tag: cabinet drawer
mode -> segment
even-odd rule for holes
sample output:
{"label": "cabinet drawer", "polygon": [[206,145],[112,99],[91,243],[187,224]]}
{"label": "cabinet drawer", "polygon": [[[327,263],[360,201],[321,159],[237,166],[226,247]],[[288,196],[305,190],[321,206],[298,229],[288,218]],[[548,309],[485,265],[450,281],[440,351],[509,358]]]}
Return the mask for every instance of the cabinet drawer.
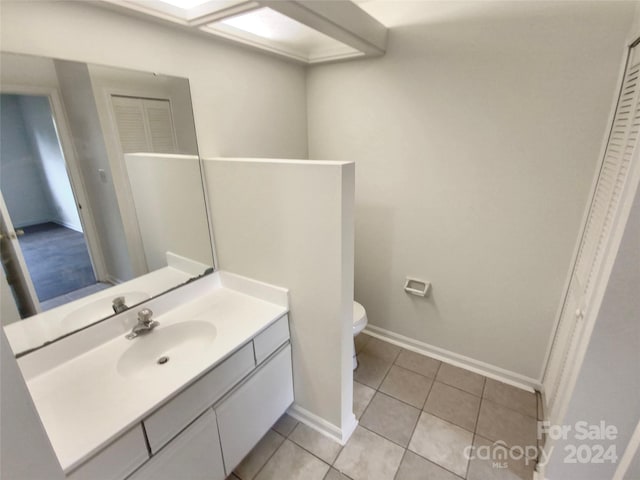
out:
{"label": "cabinet drawer", "polygon": [[143,432],[141,424],[137,424],[136,426],[120,437],[70,474],[67,477],[72,480],[120,480],[128,475],[149,459]]}
{"label": "cabinet drawer", "polygon": [[252,449],[261,438],[293,402],[293,388],[291,358],[291,346],[287,345],[261,367],[245,382],[238,387],[216,407],[220,437],[225,468],[228,475]]}
{"label": "cabinet drawer", "polygon": [[215,414],[212,409],[208,410],[184,431],[130,477],[129,480],[174,480],[178,479],[201,480],[224,480],[225,476],[221,453]]}
{"label": "cabinet drawer", "polygon": [[253,370],[255,366],[251,343],[250,342],[226,360],[164,405],[145,420],[144,424],[152,454],[156,452],[195,418],[212,405],[238,382]]}
{"label": "cabinet drawer", "polygon": [[269,355],[275,351],[289,339],[290,335],[288,321],[288,315],[285,315],[254,338],[254,343],[256,362],[258,364],[262,363]]}

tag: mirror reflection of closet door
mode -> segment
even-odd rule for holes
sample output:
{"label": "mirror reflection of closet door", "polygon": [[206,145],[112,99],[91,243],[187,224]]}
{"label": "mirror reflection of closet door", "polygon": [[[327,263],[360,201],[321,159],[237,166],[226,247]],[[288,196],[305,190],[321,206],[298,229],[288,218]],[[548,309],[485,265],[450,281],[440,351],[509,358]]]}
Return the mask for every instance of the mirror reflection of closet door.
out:
{"label": "mirror reflection of closet door", "polygon": [[122,220],[125,227],[125,236],[135,276],[146,274],[150,271],[145,259],[144,247],[139,229],[139,222],[133,206],[133,197],[124,160],[124,153],[157,153],[170,154],[178,152],[178,145],[170,99],[148,98],[118,95],[110,95],[113,122],[117,136],[118,160],[121,164],[118,169],[124,173],[124,177],[120,180],[114,178],[116,192]]}
{"label": "mirror reflection of closet door", "polygon": [[[38,298],[19,244],[18,237],[23,231],[15,229],[11,221],[8,210],[5,203],[4,198],[0,191],[0,249],[3,268],[7,283],[10,289],[21,317],[24,318],[38,313],[40,309]],[[6,324],[7,320],[3,319],[2,323]],[[5,285],[3,281],[3,289]]]}
{"label": "mirror reflection of closet door", "polygon": [[122,96],[112,95],[112,104],[122,153],[177,153],[177,145],[176,134],[172,119],[171,105],[169,99],[154,99]]}

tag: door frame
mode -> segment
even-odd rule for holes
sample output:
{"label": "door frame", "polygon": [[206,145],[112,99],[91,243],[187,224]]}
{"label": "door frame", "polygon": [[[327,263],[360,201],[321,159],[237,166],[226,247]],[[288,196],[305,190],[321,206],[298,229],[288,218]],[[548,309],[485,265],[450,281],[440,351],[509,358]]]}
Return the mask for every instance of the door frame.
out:
{"label": "door frame", "polygon": [[[613,220],[610,234],[605,246],[601,265],[595,277],[592,298],[588,299],[585,307],[580,336],[576,341],[573,353],[573,362],[567,366],[568,370],[564,384],[559,388],[552,410],[553,418],[548,417],[550,412],[545,411],[544,420],[550,420],[552,424],[562,420],[566,415],[587,351],[612,271],[630,213],[635,196],[640,188],[640,142],[634,150],[630,163],[627,181],[621,194],[617,211]],[[550,458],[553,448],[554,440],[548,437],[543,447],[545,453],[541,458]],[[544,470],[547,465],[541,465],[538,478],[544,478]]]}
{"label": "door frame", "polygon": [[[597,159],[594,175],[582,216],[578,233],[578,238],[575,244],[568,270],[563,286],[561,301],[557,309],[551,335],[548,341],[543,363],[539,378],[540,385],[542,385],[550,362],[551,352],[563,311],[565,306],[567,294],[573,275],[575,265],[577,261],[581,243],[588,220],[593,198],[596,192],[600,172],[611,134],[620,97],[622,88],[630,59],[632,44],[623,50],[621,55],[619,72],[616,80],[615,87],[611,100],[611,106],[606,125],[606,130]],[[543,389],[542,393],[544,406],[546,408],[546,400]]]}
{"label": "door frame", "polygon": [[62,152],[68,177],[70,182],[93,269],[98,281],[108,281],[108,274],[103,250],[94,219],[94,214],[92,206],[88,199],[87,190],[73,141],[71,132],[59,91],[55,88],[49,87],[3,84],[0,87],[0,94],[6,94],[40,96],[46,97],[49,102],[55,128]]}
{"label": "door frame", "polygon": [[[576,341],[572,356],[573,360],[567,367],[566,381],[559,387],[554,404],[549,412],[544,411],[544,420],[550,420],[552,424],[562,420],[566,415],[590,342],[613,268],[636,194],[640,188],[640,142],[634,149],[630,162],[627,180],[621,192],[619,203],[612,222],[611,230],[603,249],[602,262],[595,275],[592,296],[586,300],[580,335]],[[550,458],[554,441],[548,437],[543,447],[545,452],[544,458]],[[544,464],[539,472],[544,479]],[[579,242],[583,241],[581,236]]]}
{"label": "door frame", "polygon": [[[24,294],[28,297],[25,299],[28,303],[28,311],[37,314],[41,312],[41,307],[40,302],[17,237],[17,233],[10,216],[2,193],[0,190],[0,216],[6,227],[7,231],[1,233],[7,235],[7,241],[11,243],[9,248],[12,250],[11,258],[16,262],[16,266],[20,277],[17,283],[21,284],[21,290],[24,289]],[[9,288],[15,291],[13,283],[9,283]],[[17,292],[16,295],[21,297],[23,292]],[[6,272],[1,273],[6,275]]]}

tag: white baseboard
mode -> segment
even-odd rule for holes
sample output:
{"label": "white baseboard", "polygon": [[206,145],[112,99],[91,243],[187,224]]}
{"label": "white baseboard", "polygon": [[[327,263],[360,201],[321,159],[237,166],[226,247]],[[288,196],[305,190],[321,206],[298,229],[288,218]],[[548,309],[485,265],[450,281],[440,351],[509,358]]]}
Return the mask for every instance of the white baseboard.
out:
{"label": "white baseboard", "polygon": [[463,368],[528,391],[540,390],[542,386],[539,380],[535,379],[483,362],[407,337],[373,325],[369,325],[365,328],[364,333],[404,348],[417,353],[423,354],[441,361]]}
{"label": "white baseboard", "polygon": [[312,413],[295,403],[288,409],[287,413],[292,417],[336,442],[345,445],[357,427],[358,422],[353,414],[350,422],[345,428],[341,429],[322,418]]}
{"label": "white baseboard", "polygon": [[63,221],[65,220],[58,219],[54,219],[56,220],[52,220],[52,222],[69,229],[76,231],[76,232],[84,234],[83,230],[81,225],[76,224],[68,222]]}

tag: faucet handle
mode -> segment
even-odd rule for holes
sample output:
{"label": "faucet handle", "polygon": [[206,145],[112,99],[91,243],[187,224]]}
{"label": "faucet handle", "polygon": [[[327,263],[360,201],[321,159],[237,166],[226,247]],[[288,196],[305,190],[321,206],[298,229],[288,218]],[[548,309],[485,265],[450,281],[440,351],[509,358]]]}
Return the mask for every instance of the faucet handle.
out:
{"label": "faucet handle", "polygon": [[146,324],[150,324],[153,313],[149,308],[144,308],[138,312],[138,322],[141,323]]}

